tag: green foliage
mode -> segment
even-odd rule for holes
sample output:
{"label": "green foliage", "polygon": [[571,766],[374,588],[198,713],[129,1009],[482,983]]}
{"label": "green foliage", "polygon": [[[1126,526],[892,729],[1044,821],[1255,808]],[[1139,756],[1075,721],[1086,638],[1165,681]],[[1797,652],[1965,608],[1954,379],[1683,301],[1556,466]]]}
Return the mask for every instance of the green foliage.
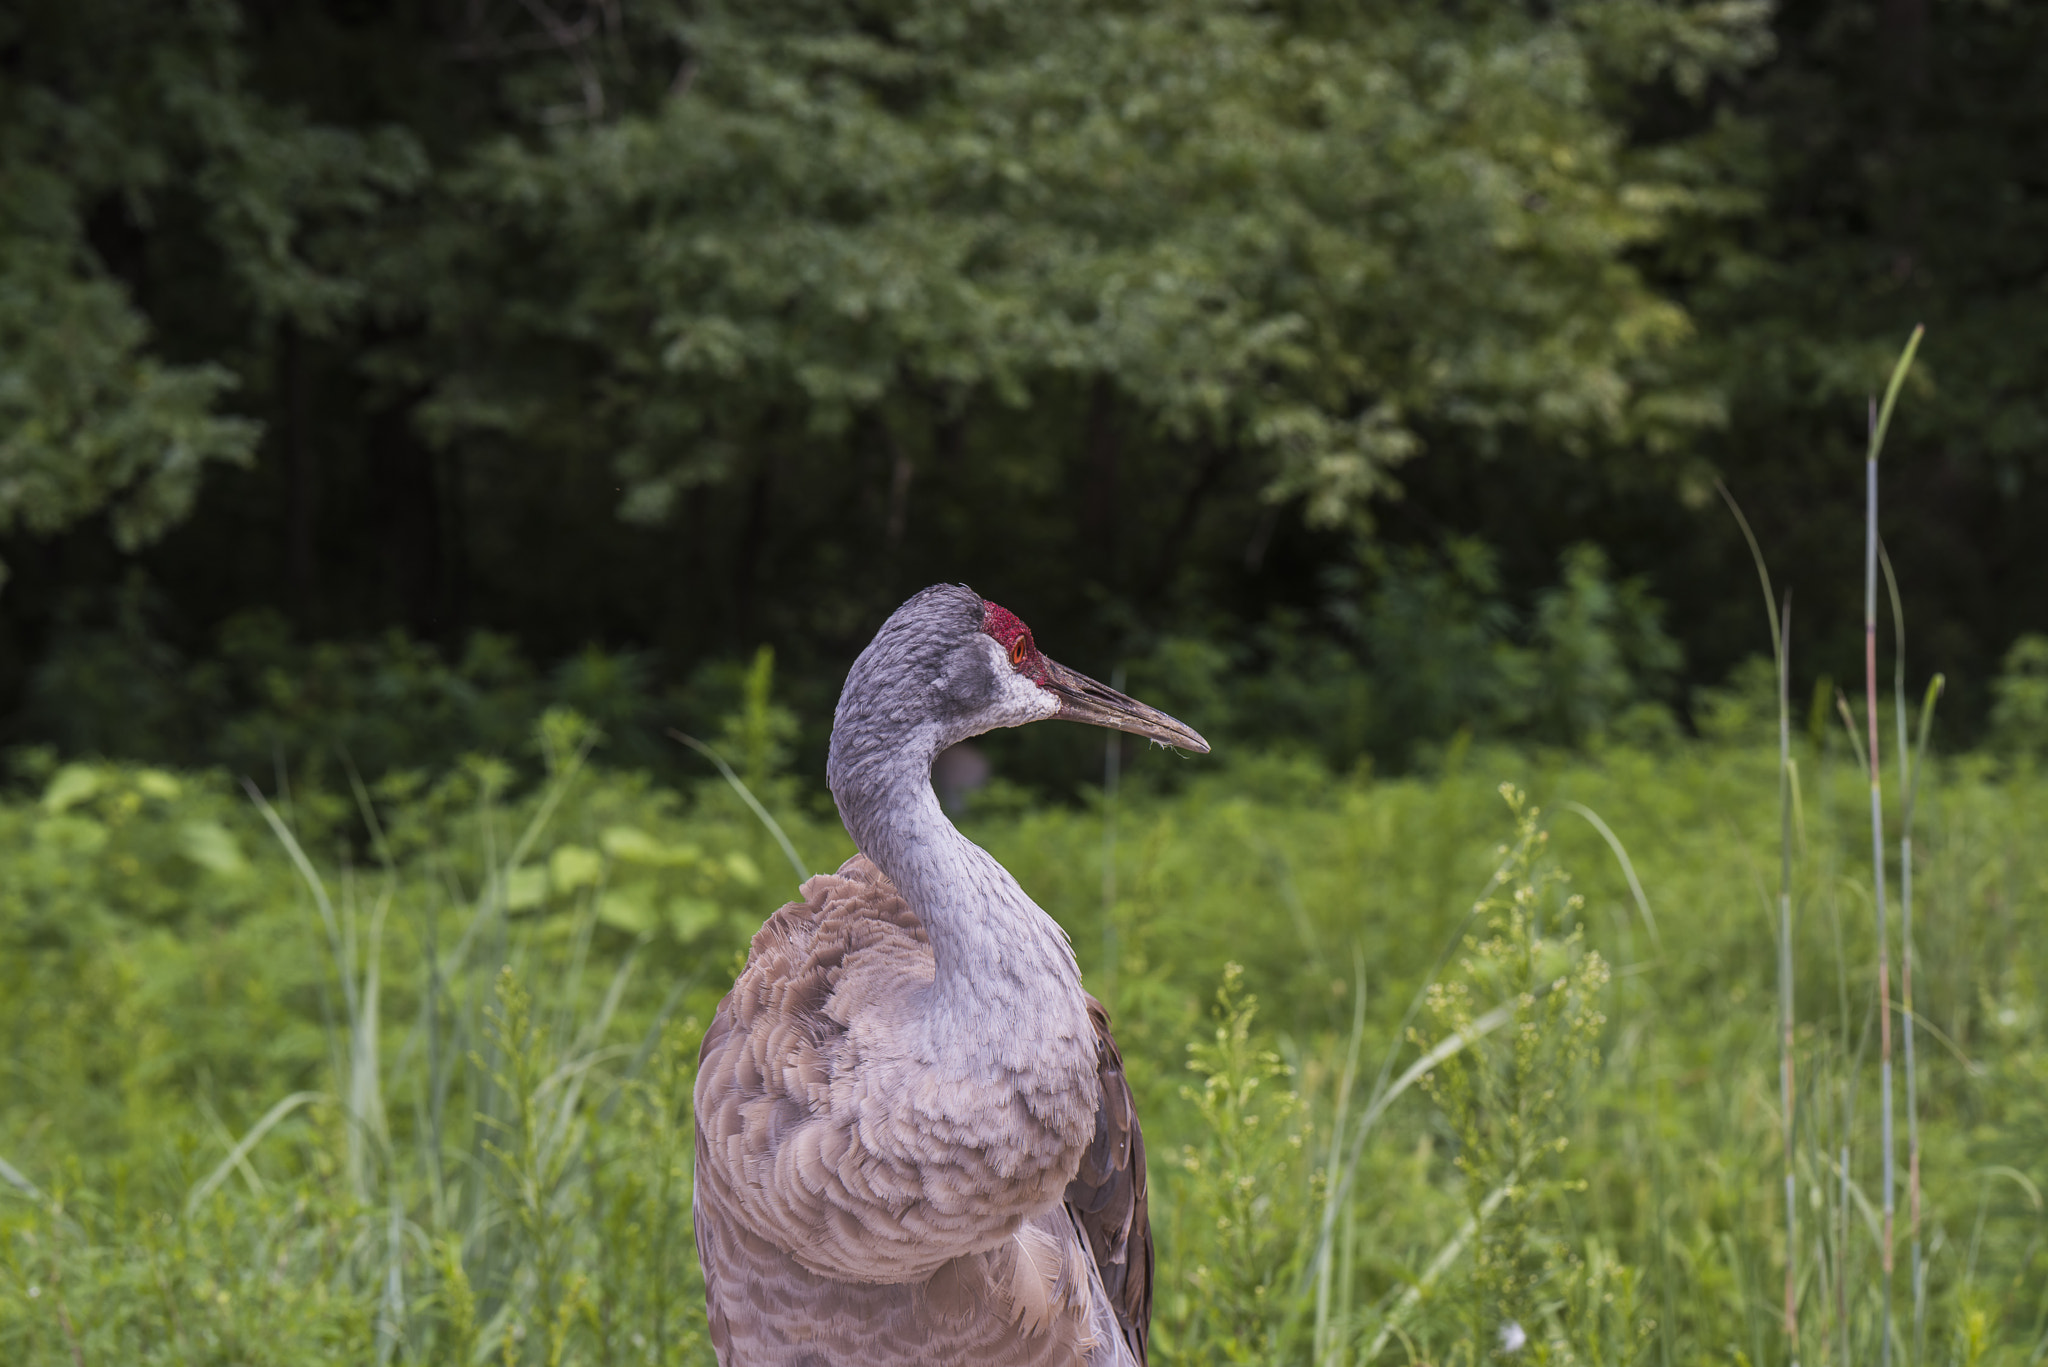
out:
{"label": "green foliage", "polygon": [[1396,772],[1445,747],[1459,733],[1577,746],[1598,743],[1619,726],[1635,740],[1676,731],[1660,700],[1681,659],[1661,624],[1661,607],[1638,578],[1614,583],[1605,557],[1595,546],[1575,546],[1563,557],[1559,582],[1535,591],[1529,612],[1519,612],[1502,584],[1494,554],[1477,541],[1458,538],[1437,554],[1364,545],[1355,565],[1331,573],[1325,613],[1355,648],[1346,650],[1289,613],[1278,613],[1235,652],[1207,641],[1167,636],[1132,666],[1133,684],[1209,734],[1299,745],[1343,769],[1363,755]]}
{"label": "green foliage", "polygon": [[1681,663],[1680,651],[1661,626],[1661,605],[1651,598],[1641,578],[1612,583],[1606,556],[1595,546],[1582,544],[1568,550],[1561,565],[1562,583],[1539,594],[1529,632],[1536,655],[1536,686],[1532,692],[1535,733],[1574,745],[1598,738],[1635,704],[1651,702]]}
{"label": "green foliage", "polygon": [[[1585,903],[1570,919],[1544,905],[1540,937],[1560,952],[1574,929],[1614,974],[1601,999],[1597,1054],[1539,1033],[1529,1070],[1559,1084],[1548,1137],[1569,1139],[1527,1191],[1522,1271],[1541,1287],[1524,1352],[1564,1361],[1692,1361],[1738,1350],[1751,1362],[1778,1355],[1783,1246],[1771,905],[1752,877],[1776,858],[1776,741],[1689,743],[1673,738],[1649,752],[1611,743],[1594,759],[1471,748],[1430,778],[1336,780],[1313,765],[1266,756],[1187,783],[1168,800],[1127,789],[1117,815],[1117,1027],[1138,1086],[1153,1149],[1161,1255],[1160,1343],[1204,1343],[1208,1316],[1242,1316],[1242,1304],[1211,1311],[1171,1282],[1204,1261],[1228,1187],[1213,1167],[1195,1181],[1170,1164],[1179,1144],[1204,1152],[1217,1142],[1168,1065],[1189,1037],[1210,1038],[1200,1005],[1231,961],[1265,1005],[1233,1076],[1251,1076],[1261,1048],[1286,1058],[1317,1139],[1306,1156],[1246,1145],[1255,1191],[1343,1191],[1323,1238],[1321,1200],[1303,1199],[1273,1260],[1307,1272],[1240,1341],[1282,1344],[1320,1364],[1468,1359],[1474,1309],[1471,1182],[1453,1161],[1465,1153],[1450,1123],[1400,1089],[1414,1052],[1396,1055],[1373,1088],[1378,1053],[1404,1034],[1403,1006],[1428,982],[1473,982],[1432,964],[1438,947],[1461,936],[1474,900],[1509,899],[1516,883],[1500,883],[1494,775],[1515,771],[1556,812],[1569,800],[1602,814],[1625,843],[1655,912],[1655,933],[1599,832],[1569,812],[1547,842]],[[1931,766],[1922,783],[1916,853],[1916,1012],[1948,1041],[1920,1057],[1926,1243],[1930,1346],[1964,1331],[1979,1306],[1978,1339],[2024,1355],[2037,1336],[2040,1210],[2024,1187],[1991,1167],[2046,1178],[2037,1158],[2015,1161],[2048,1101],[2032,987],[2044,970],[2022,928],[2035,912],[2028,836],[2042,797],[2035,778],[1975,760]],[[1874,958],[1867,904],[1867,789],[1829,730],[1801,749],[1794,892],[1802,1361],[1865,1361],[1876,1349],[1877,1249],[1862,1212],[1877,1183],[1875,1062],[1864,1038]],[[975,820],[970,828],[1089,947],[1101,921],[1101,828],[1091,814],[1047,810]],[[1514,1077],[1511,1038],[1497,1022],[1482,1053],[1497,1080]],[[1354,981],[1341,967],[1355,948],[1370,991],[1351,1034]],[[1976,1264],[1966,1258],[1980,1200],[1989,1202]],[[1847,1274],[1847,1326],[1834,1320],[1836,1272]],[[1848,1189],[1832,1166],[1843,1142],[1852,1147]]]}
{"label": "green foliage", "polygon": [[100,0],[89,5],[32,3],[0,19],[0,45],[15,54],[0,99],[0,346],[0,529],[48,536],[105,509],[116,545],[128,551],[159,537],[189,513],[208,465],[250,463],[258,424],[217,410],[242,377],[220,359],[176,363],[151,346],[151,326],[117,271],[139,261],[109,262],[104,231],[93,241],[91,218],[116,211],[144,232],[162,220],[190,221],[256,322],[329,330],[361,304],[360,262],[326,263],[338,231],[418,183],[425,169],[416,141],[392,129],[368,136],[308,123],[250,90],[237,10],[228,5]]}
{"label": "green foliage", "polygon": [[[906,4],[877,20],[842,5],[711,7],[682,21],[685,94],[621,117],[568,126],[544,142],[491,147],[461,183],[473,200],[547,254],[554,307],[508,311],[513,330],[464,331],[498,355],[542,341],[603,350],[607,385],[600,416],[629,481],[623,512],[658,519],[689,486],[722,479],[763,430],[838,435],[866,422],[911,453],[935,449],[941,428],[980,401],[1021,408],[1098,375],[1139,418],[1183,442],[1236,444],[1261,455],[1273,497],[1306,499],[1312,523],[1345,520],[1420,446],[1419,419],[1490,433],[1509,426],[1573,443],[1668,438],[1719,417],[1718,400],[1669,366],[1688,323],[1628,262],[1704,200],[1681,156],[1632,157],[1615,133],[1613,91],[1674,67],[1732,74],[1763,51],[1761,8],[1565,5],[1547,17],[1504,3],[1454,17],[1396,3],[1291,16],[1201,0],[1129,6],[1058,4],[969,16],[946,4]],[[447,431],[560,427],[549,406],[581,397],[513,388],[524,372],[468,365],[428,407]]]}
{"label": "green foliage", "polygon": [[[393,631],[369,640],[301,643],[282,614],[255,611],[228,619],[207,658],[190,662],[154,631],[163,608],[139,579],[125,589],[110,627],[67,631],[33,674],[31,717],[63,754],[128,756],[165,764],[221,763],[243,773],[274,773],[280,765],[309,783],[341,782],[348,767],[371,779],[395,770],[443,768],[468,751],[528,760],[527,719],[546,706],[567,706],[601,724],[608,759],[672,776],[703,771],[665,732],[672,727],[714,739],[751,788],[763,790],[797,762],[818,762],[823,728],[803,733],[773,646],[759,646],[748,663],[716,658],[698,666],[683,685],[661,688],[650,656],[589,647],[549,671],[539,670],[508,635],[478,631],[456,652]],[[1661,607],[1637,578],[1614,582],[1601,552],[1584,545],[1566,553],[1557,583],[1519,592],[1530,610],[1517,611],[1490,552],[1474,541],[1454,541],[1440,557],[1365,547],[1357,564],[1332,576],[1324,615],[1337,632],[1319,632],[1303,614],[1280,610],[1237,645],[1181,634],[1160,634],[1130,663],[1129,685],[1212,737],[1297,748],[1341,771],[1364,759],[1398,772],[1438,752],[1460,732],[1588,747],[1620,732],[1633,742],[1670,736],[1677,726],[1662,703],[1678,652],[1660,624]],[[1005,768],[1015,780],[1045,782],[1050,765],[1028,759]],[[828,716],[830,694],[803,699]]]}
{"label": "green foliage", "polygon": [[[2033,492],[2048,414],[2038,387],[2013,381],[2048,366],[2042,336],[2014,324],[2034,307],[2048,252],[2035,200],[2014,191],[2031,159],[2026,133],[2048,110],[2026,54],[2048,39],[2048,10],[2018,4],[1919,5],[1893,12],[1878,0],[1828,0],[1780,9],[1778,62],[1735,103],[1758,121],[1719,147],[1768,199],[1752,235],[1736,243],[1710,225],[1692,259],[1715,262],[1686,293],[1699,328],[1702,361],[1729,382],[1731,425],[1696,449],[1749,506],[1782,583],[1796,583],[1798,619],[1822,633],[1806,656],[1842,678],[1860,677],[1860,576],[1853,562],[1863,508],[1840,481],[1864,451],[1867,401],[1882,393],[1904,337],[1919,323],[1929,336],[1887,444],[1884,536],[1893,564],[1986,576],[2010,562],[2028,585],[2001,578],[2002,592],[2034,597]],[[1907,572],[1907,617],[1945,625],[1938,665],[1964,693],[1943,703],[1944,730],[1960,719],[1973,733],[1992,702],[1985,690],[2013,639],[2044,624],[2031,607],[2003,613],[1979,589],[1949,595]],[[1960,471],[1981,497],[1972,516],[1951,522],[1941,503]],[[1960,629],[1974,606],[1999,620],[1995,630]]]}
{"label": "green foliage", "polygon": [[[1708,739],[1724,743],[1763,743],[1777,734],[1778,688],[1775,667],[1769,657],[1752,656],[1735,669],[1721,687],[1699,690],[1692,699],[1691,715],[1700,733]],[[1834,713],[1834,696],[1831,688],[1815,692],[1813,724],[1822,728],[1814,734],[1822,737],[1833,732],[1839,724]]]}
{"label": "green foliage", "polygon": [[[220,774],[20,756],[24,784],[0,804],[0,1304],[0,1357],[32,1367],[87,1362],[707,1362],[690,1227],[688,1098],[696,1037],[748,936],[787,890],[774,840],[719,779],[679,792],[589,765],[591,724],[557,711],[540,726],[534,774],[475,758],[433,775],[395,773],[358,794],[297,783],[264,814]],[[1773,746],[1673,741],[1657,751],[1469,750],[1431,777],[1341,778],[1297,757],[1249,755],[1162,793],[1127,784],[1117,816],[1115,1021],[1146,1126],[1159,1253],[1156,1361],[1473,1362],[1497,1351],[1502,1318],[1523,1327],[1521,1359],[1613,1363],[1777,1358],[1782,1239],[1771,925],[1747,873],[1776,847]],[[1920,1058],[1929,1362],[2026,1360],[2043,1323],[2040,1125],[2048,1122],[2048,1018],[2040,1009],[2038,772],[1976,759],[1931,762],[1919,798],[1915,1003],[1934,1043]],[[1858,1212],[1875,1176],[1872,1060],[1857,1053],[1870,992],[1863,783],[1836,748],[1801,750],[1802,841],[1795,867],[1802,1361],[1863,1361],[1875,1340],[1876,1248]],[[1068,927],[1096,984],[1104,845],[1097,812],[1029,804],[971,811],[968,828]],[[1657,936],[1597,831],[1569,812],[1546,834],[1525,807],[1503,853],[1495,776],[1506,770],[1556,812],[1577,801],[1612,823],[1655,905]],[[811,867],[835,865],[845,838],[777,780],[763,794]],[[1848,1273],[1848,1322],[1833,1319],[1836,1270]],[[1852,1145],[1846,1206],[1833,1155]]]}
{"label": "green foliage", "polygon": [[[242,1177],[182,1214],[155,1206],[179,1173],[122,1173],[123,1194],[26,1195],[0,1218],[0,1341],[14,1363],[117,1361],[145,1364],[426,1362],[538,1364],[657,1361],[710,1363],[688,1210],[689,1093],[696,1042],[690,1026],[664,1026],[642,1068],[601,1072],[518,1015],[521,988],[508,984],[494,1026],[526,1033],[489,1037],[502,1051],[505,1106],[515,1118],[509,1149],[483,1148],[494,1169],[485,1176],[436,1166],[428,1150],[388,1154],[382,1199],[366,1204],[336,1181],[334,1144],[349,1119],[324,1100],[325,1116],[265,1145],[296,1152],[259,1158],[271,1179],[244,1162]],[[176,1136],[176,1159],[196,1159],[197,1133]],[[561,1073],[588,1084],[591,1095],[564,1094]],[[541,1136],[520,1127],[543,1120],[562,1123]]]}
{"label": "green foliage", "polygon": [[1184,1145],[1171,1166],[1171,1242],[1178,1260],[1154,1291],[1160,1305],[1159,1352],[1176,1363],[1269,1362],[1284,1353],[1280,1322],[1306,1249],[1283,1212],[1314,1203],[1305,1141],[1311,1132],[1301,1099],[1294,1091],[1274,1092],[1293,1072],[1272,1049],[1263,1047],[1251,1033],[1258,1002],[1243,991],[1243,969],[1231,962],[1216,995],[1211,1034],[1188,1043],[1188,1068],[1200,1080],[1180,1092],[1193,1106],[1200,1143]]}
{"label": "green foliage", "polygon": [[[532,717],[551,705],[570,708],[602,725],[610,757],[649,768],[672,764],[676,747],[656,731],[663,720],[699,725],[745,703],[715,665],[686,687],[657,694],[644,656],[590,647],[543,672],[508,635],[477,631],[457,651],[446,651],[395,630],[373,639],[303,643],[280,614],[266,611],[236,615],[221,626],[209,656],[190,661],[154,634],[148,586],[135,582],[121,599],[118,617],[108,629],[80,629],[63,637],[33,673],[30,707],[41,728],[66,754],[127,757],[176,764],[219,763],[243,773],[273,774],[280,767],[315,785],[344,782],[348,766],[371,779],[401,769],[439,769],[474,751],[526,758]],[[770,744],[758,757],[771,771],[785,764],[792,725],[786,710],[770,709]]]}
{"label": "green foliage", "polygon": [[1420,551],[1368,552],[1364,563],[1378,581],[1367,597],[1360,595],[1361,581],[1349,573],[1337,576],[1335,611],[1373,660],[1383,693],[1382,716],[1408,745],[1443,740],[1474,718],[1497,718],[1514,705],[1528,683],[1527,656],[1512,643],[1513,611],[1501,598],[1494,556],[1477,542],[1462,539],[1446,546],[1440,560]]}
{"label": "green foliage", "polygon": [[1992,743],[1997,752],[2011,756],[2038,756],[2048,751],[2048,638],[2031,632],[2018,638],[2006,655],[2002,671],[1991,686],[1995,700],[1991,717]]}
{"label": "green foliage", "polygon": [[[411,1361],[708,1361],[689,1219],[689,1101],[700,1012],[716,997],[704,975],[750,933],[764,898],[763,834],[720,784],[694,799],[583,766],[595,736],[588,721],[555,711],[538,728],[547,777],[519,792],[506,765],[473,759],[434,780],[399,772],[353,798],[307,789],[254,812],[220,777],[101,763],[40,768],[41,796],[3,805],[27,858],[9,865],[0,937],[0,1023],[13,1045],[0,1121],[10,1161],[28,1170],[1,1209],[0,1342],[9,1361],[40,1362],[69,1354],[141,1362],[308,1362]],[[784,822],[820,854],[832,846],[797,812]]]}
{"label": "green foliage", "polygon": [[742,677],[740,707],[729,715],[722,738],[741,762],[739,771],[749,787],[759,792],[785,772],[792,756],[790,744],[796,737],[799,723],[795,713],[773,701],[774,653],[771,647],[761,646]]}
{"label": "green foliage", "polygon": [[[1456,1150],[1453,1164],[1462,1176],[1473,1235],[1464,1358],[1513,1357],[1532,1337],[1554,1338],[1532,1356],[1568,1360],[1580,1327],[1563,1318],[1551,1298],[1561,1288],[1558,1235],[1538,1228],[1540,1207],[1578,1189],[1553,1175],[1554,1162],[1568,1146],[1569,1117],[1599,1056],[1597,1041],[1607,1021],[1599,1003],[1610,974],[1604,960],[1585,945],[1582,898],[1552,891],[1568,880],[1562,871],[1539,864],[1547,838],[1523,793],[1504,784],[1503,794],[1516,818],[1516,831],[1493,889],[1473,910],[1483,935],[1467,935],[1458,975],[1430,985],[1425,1000],[1438,1037],[1415,1036],[1425,1053],[1453,1038],[1465,1044],[1427,1075],[1424,1086],[1442,1110]],[[1505,1020],[1491,1031],[1481,1031],[1481,1007],[1506,1006]]]}
{"label": "green foliage", "polygon": [[1420,454],[1488,453],[1539,466],[1575,451],[1631,467],[1725,422],[1719,381],[1694,363],[1690,315],[1652,263],[1751,205],[1709,136],[1669,128],[1639,139],[1647,88],[1669,85],[1692,114],[1769,53],[1763,6],[1620,0],[1538,7],[1494,0],[1453,13],[1407,0],[1255,10],[1227,0],[1048,5],[967,15],[951,4],[604,5],[551,31],[535,11],[248,7],[230,0],[35,2],[5,20],[8,185],[1,258],[2,415],[19,449],[21,526],[39,537],[84,520],[83,553],[41,564],[18,611],[31,660],[73,614],[106,618],[128,559],[104,552],[93,517],[107,510],[122,548],[184,517],[203,466],[249,458],[250,474],[211,482],[194,524],[146,563],[179,612],[174,644],[188,657],[216,655],[219,624],[252,609],[287,610],[300,636],[373,641],[395,624],[457,656],[472,626],[516,627],[527,653],[559,660],[591,640],[645,644],[674,678],[772,641],[785,676],[814,683],[913,584],[966,576],[997,592],[1031,566],[1032,611],[1058,605],[1103,647],[1107,623],[1190,618],[1239,598],[1236,564],[1256,578],[1242,622],[1310,603],[1327,553]]}
{"label": "green foliage", "polygon": [[[2025,56],[2042,45],[2037,7],[1826,0],[1795,6],[1662,0],[1440,6],[1404,0],[1246,8],[1229,0],[1151,0],[967,14],[948,4],[601,4],[550,30],[535,8],[29,0],[0,17],[0,527],[10,534],[0,702],[11,713],[54,640],[105,629],[138,562],[167,603],[157,632],[187,660],[218,659],[220,625],[249,610],[286,611],[299,638],[374,641],[395,625],[458,660],[475,626],[515,633],[526,656],[552,664],[599,640],[666,685],[773,643],[784,685],[821,696],[882,611],[922,582],[964,578],[1067,632],[1078,664],[1138,656],[1164,631],[1267,650],[1259,631],[1311,636],[1271,679],[1274,708],[1298,712],[1345,640],[1319,611],[1322,575],[1350,559],[1350,524],[1371,520],[1391,554],[1470,537],[1490,546],[1520,620],[1566,549],[1589,541],[1671,603],[1690,685],[1719,681],[1754,645],[1720,588],[1741,548],[1696,502],[1718,470],[1753,502],[1806,621],[1851,623],[1801,657],[1843,676],[1857,656],[1841,469],[1895,336],[1924,316],[1931,347],[1895,444],[1905,517],[1884,529],[1898,562],[1949,566],[1937,645],[1966,731],[1988,713],[1996,661],[2042,599],[2028,553],[2041,510],[2038,299],[2045,247],[2029,177],[2042,97]],[[1620,724],[1609,660],[1558,646],[1587,693],[1556,691],[1523,732],[1593,740]],[[1344,756],[1387,761],[1356,680],[1330,679]],[[55,684],[9,733],[78,750],[62,702]]]}
{"label": "green foliage", "polygon": [[[147,327],[112,282],[82,272],[60,246],[43,241],[0,219],[0,263],[0,475],[0,531],[52,535],[107,507],[118,546],[131,551],[158,537],[189,512],[209,463],[248,464],[255,445],[255,425],[214,411],[221,397],[235,386],[234,375],[216,363],[170,366],[144,352]],[[16,126],[7,112],[0,112],[0,127]]]}

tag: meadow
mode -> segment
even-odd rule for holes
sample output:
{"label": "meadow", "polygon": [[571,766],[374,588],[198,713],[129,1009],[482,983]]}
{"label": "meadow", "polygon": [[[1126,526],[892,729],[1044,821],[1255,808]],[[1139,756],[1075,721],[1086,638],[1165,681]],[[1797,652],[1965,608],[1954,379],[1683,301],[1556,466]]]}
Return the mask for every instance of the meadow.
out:
{"label": "meadow", "polygon": [[[1086,4],[400,5],[34,0],[0,12],[0,1366],[709,1363],[691,1222],[691,1086],[700,1034],[766,915],[849,853],[816,762],[847,662],[914,585],[964,578],[1036,621],[1055,648],[1217,740],[1199,761],[1045,726],[986,744],[998,774],[957,815],[1069,932],[1091,988],[1108,1003],[1145,1122],[1156,1249],[1155,1364],[2038,1364],[2048,1353],[2048,653],[2039,529],[2048,513],[2039,151],[2048,6],[1861,0],[1243,6],[1235,0]],[[1906,608],[1954,683],[1935,749],[1911,764]],[[1745,550],[1761,579],[1777,656],[1743,664],[1760,639]],[[1901,440],[1878,519],[1878,457],[1902,391]],[[1881,558],[1893,684],[1879,689]]]}
{"label": "meadow", "polygon": [[[1894,1362],[2023,1364],[2048,1354],[2048,1018],[2044,1018],[2047,778],[2024,759],[1930,758],[1914,817],[1913,1180],[1903,1079],[1898,1094],[1896,1276],[1884,1301],[1876,976],[1866,784],[1841,731],[1817,724],[1793,747],[1794,1344],[1784,1325],[1787,1249],[1778,993],[1779,761],[1767,671],[1701,710],[1703,734],[1554,751],[1453,743],[1411,777],[1342,774],[1287,752],[1138,757],[1114,796],[1051,805],[995,783],[960,818],[1070,932],[1091,988],[1110,1003],[1145,1121],[1158,1260],[1153,1360],[1162,1363],[1874,1363],[1887,1315]],[[759,922],[807,870],[832,869],[851,849],[815,779],[771,772],[677,789],[605,764],[596,730],[571,712],[541,718],[526,769],[489,759],[318,789],[21,751],[0,821],[0,1358],[10,1363],[708,1363],[689,1217],[690,1084],[698,1035]]]}

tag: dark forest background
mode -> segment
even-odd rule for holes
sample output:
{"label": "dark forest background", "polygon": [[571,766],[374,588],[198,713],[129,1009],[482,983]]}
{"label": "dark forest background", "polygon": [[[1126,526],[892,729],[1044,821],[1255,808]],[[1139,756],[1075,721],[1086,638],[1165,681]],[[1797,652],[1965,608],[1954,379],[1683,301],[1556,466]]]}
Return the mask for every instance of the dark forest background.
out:
{"label": "dark forest background", "polygon": [[[931,580],[963,580],[1023,615],[1053,653],[1236,737],[1400,768],[1466,731],[1572,745],[1714,727],[1767,643],[1747,550],[1713,483],[1739,497],[1794,604],[1800,691],[1858,671],[1864,406],[1915,322],[1929,334],[1886,454],[1884,535],[1903,584],[1913,680],[1945,670],[1949,740],[1980,736],[2007,648],[2048,621],[2048,81],[2048,9],[2000,0],[1143,2],[391,0],[19,0],[0,16],[0,742],[186,763],[391,768],[520,743],[539,705],[568,702],[605,724],[618,760],[679,766],[664,726],[710,727],[767,675],[791,714],[773,744],[818,747],[842,670],[894,602]],[[1075,735],[1006,737],[1009,772],[1049,776]]]}

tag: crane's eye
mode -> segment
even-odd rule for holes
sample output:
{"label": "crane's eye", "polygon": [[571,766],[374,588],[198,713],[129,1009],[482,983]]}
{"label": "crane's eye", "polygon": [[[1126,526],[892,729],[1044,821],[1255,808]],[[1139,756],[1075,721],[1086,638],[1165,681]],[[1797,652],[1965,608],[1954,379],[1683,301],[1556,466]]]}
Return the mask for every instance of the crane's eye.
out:
{"label": "crane's eye", "polygon": [[1011,644],[1008,651],[1008,655],[1013,667],[1021,667],[1025,660],[1029,651],[1028,636],[1020,634]]}

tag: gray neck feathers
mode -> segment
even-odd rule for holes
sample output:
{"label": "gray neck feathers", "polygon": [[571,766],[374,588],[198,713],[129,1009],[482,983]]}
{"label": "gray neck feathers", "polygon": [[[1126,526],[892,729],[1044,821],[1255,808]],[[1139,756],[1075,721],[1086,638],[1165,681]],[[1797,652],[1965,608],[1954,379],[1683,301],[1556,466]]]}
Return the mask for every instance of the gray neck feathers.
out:
{"label": "gray neck feathers", "polygon": [[971,590],[949,586],[924,591],[898,610],[855,664],[838,704],[827,776],[844,823],[861,851],[892,881],[927,929],[937,973],[926,1017],[936,1049],[1033,1070],[1056,1039],[1084,1043],[1091,1068],[1094,1047],[1077,965],[1065,935],[991,856],[961,835],[944,813],[931,787],[930,768],[939,750],[995,725],[1013,725],[1029,717],[1003,714],[1000,681],[989,677],[989,658],[1001,658],[980,635],[981,601]]}
{"label": "gray neck feathers", "polygon": [[907,736],[864,744],[834,731],[832,788],[843,819],[859,848],[894,884],[923,923],[933,947],[936,973],[931,1011],[948,1037],[961,1041],[984,1033],[972,1024],[992,1027],[1026,1050],[1044,1045],[1046,1035],[1070,1035],[1088,1028],[1078,968],[1065,934],[993,857],[962,835],[943,812],[930,783],[930,764],[948,739],[935,728],[920,728]]}

